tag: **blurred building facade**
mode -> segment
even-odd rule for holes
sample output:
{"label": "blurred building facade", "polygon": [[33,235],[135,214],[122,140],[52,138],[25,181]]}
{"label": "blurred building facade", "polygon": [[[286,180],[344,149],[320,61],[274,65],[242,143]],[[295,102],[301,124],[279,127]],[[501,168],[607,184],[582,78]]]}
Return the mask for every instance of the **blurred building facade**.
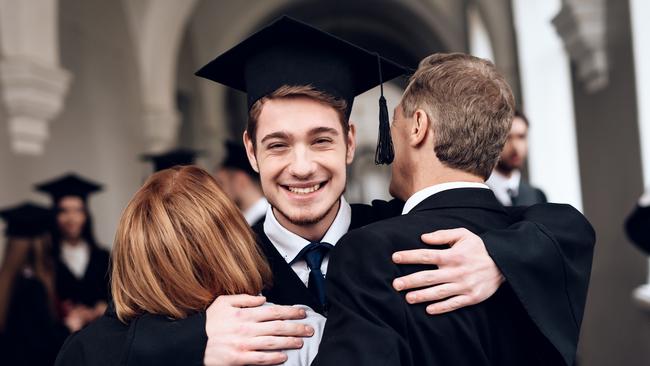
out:
{"label": "blurred building facade", "polygon": [[[31,184],[73,170],[105,184],[108,190],[90,201],[100,240],[109,248],[121,210],[151,170],[138,156],[181,146],[207,151],[199,163],[209,169],[221,160],[223,140],[240,138],[246,122],[245,96],[192,76],[195,70],[280,14],[292,15],[414,68],[419,60],[433,52],[468,52],[492,59],[510,82],[520,105],[531,120],[528,178],[547,193],[551,201],[570,203],[583,211],[595,226],[598,237],[591,286],[581,339],[580,356],[582,365],[649,365],[650,357],[650,312],[631,296],[634,289],[648,280],[648,260],[626,242],[622,227],[623,220],[650,179],[650,143],[641,143],[650,130],[649,111],[640,100],[650,88],[650,81],[641,61],[649,32],[643,32],[643,19],[650,17],[650,7],[642,0],[364,0],[352,1],[260,0],[0,0],[0,206],[7,206],[27,198],[44,200],[32,192]],[[376,138],[376,89],[356,99],[352,117],[359,130],[359,146],[347,192],[350,202],[387,197],[388,171],[372,163]],[[390,109],[398,101],[406,80],[394,80],[385,87]]]}

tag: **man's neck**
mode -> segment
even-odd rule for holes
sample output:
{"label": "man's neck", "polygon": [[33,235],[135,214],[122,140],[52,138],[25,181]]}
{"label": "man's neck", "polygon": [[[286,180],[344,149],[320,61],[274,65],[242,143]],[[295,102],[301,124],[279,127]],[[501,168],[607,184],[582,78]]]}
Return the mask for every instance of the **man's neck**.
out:
{"label": "man's neck", "polygon": [[322,240],[334,221],[340,209],[341,199],[339,199],[330,209],[325,215],[325,216],[316,222],[311,224],[298,224],[292,222],[281,213],[274,208],[273,209],[274,216],[283,227],[289,231],[305,239],[313,242]]}
{"label": "man's neck", "polygon": [[484,179],[473,174],[455,169],[445,167],[443,168],[432,171],[428,171],[421,169],[419,170],[420,174],[415,174],[410,185],[411,186],[407,199],[417,192],[428,187],[444,183],[457,182],[462,182],[485,183]]}

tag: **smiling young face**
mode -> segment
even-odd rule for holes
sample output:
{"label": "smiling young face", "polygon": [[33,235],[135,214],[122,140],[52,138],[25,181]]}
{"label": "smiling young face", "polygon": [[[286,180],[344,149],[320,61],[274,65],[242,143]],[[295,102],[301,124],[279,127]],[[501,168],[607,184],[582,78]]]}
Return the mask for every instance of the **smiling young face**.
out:
{"label": "smiling young face", "polygon": [[339,200],[345,189],[346,179],[346,166],[352,162],[354,151],[354,127],[345,135],[338,112],[333,108],[309,97],[292,97],[271,99],[265,102],[258,119],[255,136],[244,135],[248,155],[254,168],[259,171],[262,188],[266,197],[274,208],[274,212],[279,222],[287,228],[315,225],[322,221],[331,221],[336,216]]}

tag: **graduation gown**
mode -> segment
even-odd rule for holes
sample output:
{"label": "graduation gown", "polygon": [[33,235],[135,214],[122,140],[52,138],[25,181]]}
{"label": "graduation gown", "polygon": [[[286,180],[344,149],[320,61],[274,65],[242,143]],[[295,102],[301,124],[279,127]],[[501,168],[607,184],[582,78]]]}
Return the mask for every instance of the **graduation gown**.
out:
{"label": "graduation gown", "polygon": [[7,315],[6,330],[0,334],[0,359],[3,365],[20,366],[49,366],[53,364],[58,351],[69,332],[62,324],[55,319],[48,305],[49,301],[45,287],[37,279],[18,276],[14,283]]}
{"label": "graduation gown", "polygon": [[539,189],[530,185],[522,180],[519,186],[518,195],[512,198],[512,206],[528,206],[540,203],[547,203],[547,199],[544,193]]}
{"label": "graduation gown", "polygon": [[342,238],[332,251],[327,286],[330,310],[319,352],[312,366],[377,365],[501,365],[557,365],[563,362],[561,354],[538,329],[507,281],[491,298],[479,304],[441,315],[431,316],[426,313],[426,304],[410,305],[404,299],[405,292],[397,292],[392,287],[392,279],[428,269],[421,265],[394,266],[390,257],[395,251],[428,248],[420,239],[421,234],[443,229],[463,227],[477,234],[490,230],[506,229],[510,224],[512,219],[488,189],[463,188],[448,190],[432,195],[413,208],[410,213],[378,222],[350,232]]}
{"label": "graduation gown", "polygon": [[109,273],[109,254],[106,250],[91,246],[89,262],[83,277],[80,279],[74,276],[65,263],[59,258],[56,263],[56,282],[57,294],[60,301],[70,301],[76,304],[82,304],[91,307],[95,305],[98,301],[107,301],[110,293],[108,286]]}
{"label": "graduation gown", "polygon": [[[504,275],[507,281],[537,327],[562,355],[567,365],[572,365],[575,357],[581,321],[586,299],[595,239],[594,231],[583,215],[569,205],[546,204],[528,207],[504,208],[515,223],[505,228],[483,232],[480,236],[490,255]],[[143,330],[134,339],[131,345],[131,353],[136,355],[140,365],[174,365],[169,361],[181,354],[186,365],[202,365],[207,339],[204,314],[202,319],[188,319],[177,321],[160,318],[140,319],[139,324]],[[279,261],[262,238],[260,245],[272,266],[274,278],[273,287],[265,292],[269,296],[266,300],[279,304],[294,304],[308,301],[305,286],[299,287],[290,266],[283,260]],[[352,205],[352,220],[350,230],[375,221],[400,214],[404,203],[394,200],[389,202],[375,201],[372,206],[362,205]],[[465,226],[461,220],[459,227]]]}

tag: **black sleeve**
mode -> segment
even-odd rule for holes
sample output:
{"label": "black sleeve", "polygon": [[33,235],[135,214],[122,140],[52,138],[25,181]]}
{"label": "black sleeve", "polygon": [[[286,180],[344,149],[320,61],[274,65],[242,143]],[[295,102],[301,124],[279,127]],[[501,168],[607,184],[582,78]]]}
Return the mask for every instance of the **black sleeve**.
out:
{"label": "black sleeve", "polygon": [[491,231],[481,235],[489,253],[513,289],[532,320],[563,356],[568,365],[572,365],[575,356],[580,328],[586,300],[595,241],[595,234],[593,228],[582,214],[569,205],[547,204],[533,205],[518,213],[517,222],[505,230]]}
{"label": "black sleeve", "polygon": [[625,223],[625,228],[628,238],[640,249],[650,256],[650,207],[646,207],[636,206],[635,210],[630,214]]}
{"label": "black sleeve", "polygon": [[406,303],[402,295],[391,288],[392,279],[398,276],[397,267],[391,261],[391,254],[377,249],[384,246],[386,239],[364,230],[356,230],[347,234],[336,246],[332,253],[327,276],[327,294],[330,307],[319,351],[312,365],[320,366],[395,365],[399,364],[408,365],[410,361],[408,342],[403,336],[407,331],[397,331],[406,327],[404,308]]}
{"label": "black sleeve", "polygon": [[207,342],[207,335],[205,331],[206,313],[201,312],[180,320],[172,320],[164,316],[148,314],[141,316],[138,320],[126,365],[140,366],[147,365],[163,366],[168,365],[181,365],[196,366],[203,365],[204,354]]}

